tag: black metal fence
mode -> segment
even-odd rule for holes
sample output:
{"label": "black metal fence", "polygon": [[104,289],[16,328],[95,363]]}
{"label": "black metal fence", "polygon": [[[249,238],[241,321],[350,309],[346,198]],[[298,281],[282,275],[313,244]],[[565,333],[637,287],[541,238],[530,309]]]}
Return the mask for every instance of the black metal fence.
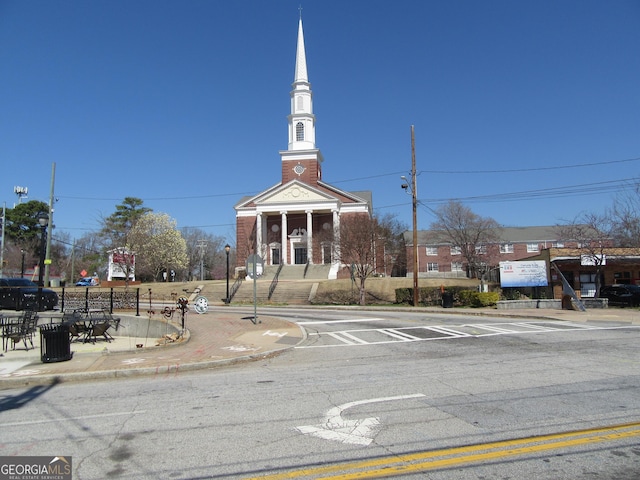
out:
{"label": "black metal fence", "polygon": [[63,286],[61,296],[60,307],[63,312],[81,309],[103,309],[108,310],[111,314],[115,310],[130,310],[135,309],[138,316],[140,309],[140,295],[139,288],[123,288],[113,287],[106,289],[91,287],[87,287],[84,291],[76,289],[70,290],[66,290]]}

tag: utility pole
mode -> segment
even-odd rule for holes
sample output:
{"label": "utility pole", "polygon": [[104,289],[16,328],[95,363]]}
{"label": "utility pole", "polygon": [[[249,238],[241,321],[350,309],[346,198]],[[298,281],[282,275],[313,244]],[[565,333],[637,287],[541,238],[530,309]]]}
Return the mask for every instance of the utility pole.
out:
{"label": "utility pole", "polygon": [[2,212],[2,224],[1,226],[2,230],[0,244],[0,277],[3,276],[4,256],[5,237],[6,219],[6,202],[4,202]]}
{"label": "utility pole", "polygon": [[417,181],[415,147],[414,127],[412,124],[411,129],[411,144],[412,166],[412,170],[411,174],[412,180],[412,191],[413,225],[413,305],[418,306],[419,297],[418,282],[418,244],[417,221]]}
{"label": "utility pole", "polygon": [[53,229],[54,225],[53,220],[54,207],[53,209],[54,201],[54,195],[55,173],[56,163],[55,165],[55,161],[52,165],[51,184],[50,188],[49,207],[49,233],[46,240],[46,250],[44,272],[44,285],[49,286],[49,276],[51,260],[51,239],[53,235]]}
{"label": "utility pole", "polygon": [[419,299],[418,280],[418,243],[417,220],[417,178],[415,152],[414,125],[411,125],[411,153],[412,159],[411,182],[404,176],[399,177],[405,182],[401,186],[407,193],[411,192],[412,198],[413,238],[413,305],[418,306]]}
{"label": "utility pole", "polygon": [[200,250],[200,281],[204,281],[204,255],[207,244],[206,240],[200,239],[202,240],[198,240],[198,245],[197,245]]}

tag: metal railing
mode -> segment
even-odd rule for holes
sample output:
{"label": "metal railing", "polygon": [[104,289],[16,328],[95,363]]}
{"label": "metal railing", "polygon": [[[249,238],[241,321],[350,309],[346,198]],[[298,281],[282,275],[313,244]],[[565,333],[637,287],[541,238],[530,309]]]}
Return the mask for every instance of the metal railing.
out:
{"label": "metal railing", "polygon": [[306,278],[307,272],[310,264],[311,263],[307,260],[303,274],[303,278]]}
{"label": "metal railing", "polygon": [[242,277],[238,276],[235,281],[230,290],[229,294],[228,303],[232,303],[231,302],[234,296],[237,292],[241,285],[243,281]]}
{"label": "metal railing", "polygon": [[278,282],[279,275],[284,265],[285,264],[280,264],[269,287],[268,300],[271,300],[271,298],[277,286]]}

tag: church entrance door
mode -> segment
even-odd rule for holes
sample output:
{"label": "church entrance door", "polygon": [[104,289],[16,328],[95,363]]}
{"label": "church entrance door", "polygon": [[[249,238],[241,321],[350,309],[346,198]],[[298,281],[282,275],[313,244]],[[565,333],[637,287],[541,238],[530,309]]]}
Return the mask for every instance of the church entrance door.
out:
{"label": "church entrance door", "polygon": [[294,249],[294,263],[298,265],[307,263],[307,248],[301,247],[297,247],[297,245]]}

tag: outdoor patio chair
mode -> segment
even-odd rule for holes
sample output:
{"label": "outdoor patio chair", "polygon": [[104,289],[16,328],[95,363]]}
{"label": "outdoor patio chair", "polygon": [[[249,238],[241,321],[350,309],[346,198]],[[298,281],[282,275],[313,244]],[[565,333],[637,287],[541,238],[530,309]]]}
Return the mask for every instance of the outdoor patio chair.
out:
{"label": "outdoor patio chair", "polygon": [[64,314],[63,317],[62,323],[69,326],[69,332],[71,336],[71,341],[75,340],[79,340],[81,336],[87,335],[87,329],[85,323],[85,318],[77,312],[74,312],[70,314]]}
{"label": "outdoor patio chair", "polygon": [[111,323],[107,320],[101,321],[94,323],[89,329],[86,339],[92,340],[92,343],[95,343],[97,337],[101,336],[110,343],[113,338],[108,332],[108,330],[111,326]]}
{"label": "outdoor patio chair", "polygon": [[36,331],[38,319],[38,316],[35,311],[30,310],[26,310],[21,316],[3,326],[3,346],[5,353],[8,349],[8,341],[11,340],[12,344],[12,350],[15,350],[17,344],[21,341],[25,344],[25,350],[29,350],[27,340],[33,349],[33,335]]}

